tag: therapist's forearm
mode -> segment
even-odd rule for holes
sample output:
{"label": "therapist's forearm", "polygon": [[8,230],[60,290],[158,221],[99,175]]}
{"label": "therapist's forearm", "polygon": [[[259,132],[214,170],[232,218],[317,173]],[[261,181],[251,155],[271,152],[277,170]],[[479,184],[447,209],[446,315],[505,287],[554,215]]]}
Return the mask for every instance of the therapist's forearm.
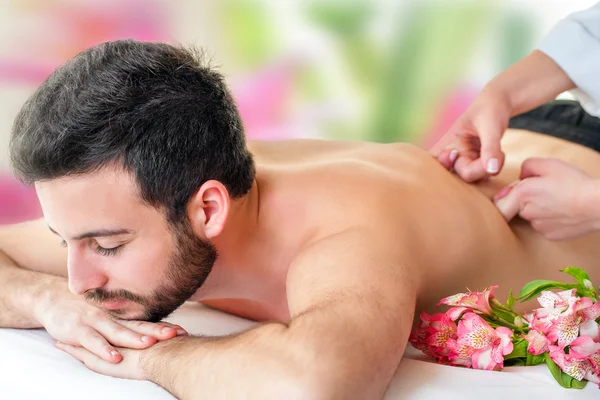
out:
{"label": "therapist's forearm", "polygon": [[484,90],[505,98],[512,112],[511,116],[517,115],[537,107],[553,99],[560,93],[573,89],[575,85],[566,73],[549,57],[539,50],[535,50],[526,57],[519,61],[497,76],[487,84]]}
{"label": "therapist's forearm", "polygon": [[274,323],[269,323],[239,335],[222,338],[182,337],[158,343],[148,350],[140,362],[146,378],[161,386],[182,400],[203,398],[218,399],[233,399],[242,398],[267,400],[272,399],[321,399],[314,391],[326,391],[323,386],[314,384],[315,378],[310,374],[314,369],[308,360],[308,353],[285,341],[286,326]]}
{"label": "therapist's forearm", "polygon": [[45,290],[49,286],[62,278],[25,270],[20,268],[4,253],[0,249],[0,328],[38,328],[42,327],[36,316],[35,309],[36,305],[39,301],[41,295]]}

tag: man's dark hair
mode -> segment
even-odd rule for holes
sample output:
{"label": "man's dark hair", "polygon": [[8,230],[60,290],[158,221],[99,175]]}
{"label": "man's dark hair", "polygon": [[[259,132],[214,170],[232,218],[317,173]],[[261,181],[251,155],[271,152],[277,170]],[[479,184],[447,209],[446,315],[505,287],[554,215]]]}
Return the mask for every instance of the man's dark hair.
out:
{"label": "man's dark hair", "polygon": [[137,183],[142,200],[156,207],[166,209],[168,220],[179,221],[184,215],[188,200],[205,181],[213,179],[223,183],[232,198],[241,197],[249,191],[255,176],[254,161],[247,148],[241,119],[223,77],[208,65],[199,52],[163,43],[153,43],[123,40],[100,44],[83,51],[52,73],[27,101],[17,116],[12,131],[10,147],[12,165],[16,176],[27,184],[95,172],[104,167],[115,165],[131,173]]}

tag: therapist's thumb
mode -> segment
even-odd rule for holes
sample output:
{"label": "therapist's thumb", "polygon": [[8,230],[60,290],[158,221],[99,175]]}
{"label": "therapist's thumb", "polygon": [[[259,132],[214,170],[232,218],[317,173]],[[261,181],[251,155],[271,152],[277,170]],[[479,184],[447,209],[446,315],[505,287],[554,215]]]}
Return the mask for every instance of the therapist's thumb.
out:
{"label": "therapist's thumb", "polygon": [[522,164],[521,167],[520,179],[524,179],[532,177],[543,176],[551,174],[554,171],[561,166],[562,162],[556,159],[549,158],[535,157],[526,159]]}
{"label": "therapist's thumb", "polygon": [[488,174],[493,175],[497,174],[502,169],[504,162],[504,153],[502,152],[500,143],[503,131],[500,127],[492,124],[487,124],[487,126],[482,127],[483,129],[479,132],[481,145],[480,157],[484,167]]}
{"label": "therapist's thumb", "polygon": [[506,221],[510,221],[519,214],[520,210],[520,203],[519,188],[516,184],[520,181],[517,181],[512,184],[502,189],[493,199],[494,203],[505,219]]}

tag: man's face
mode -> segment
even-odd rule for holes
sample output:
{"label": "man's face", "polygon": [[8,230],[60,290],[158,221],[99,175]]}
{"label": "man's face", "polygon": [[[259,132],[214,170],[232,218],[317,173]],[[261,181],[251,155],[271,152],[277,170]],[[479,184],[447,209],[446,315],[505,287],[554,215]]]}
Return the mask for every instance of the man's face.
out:
{"label": "man's face", "polygon": [[216,252],[213,246],[197,237],[187,223],[169,224],[162,213],[153,207],[142,204],[138,198],[136,184],[127,172],[111,169],[104,169],[87,175],[36,183],[36,188],[45,218],[49,226],[68,247],[68,264],[69,286],[72,292],[85,295],[86,299],[121,318],[155,321],[161,320],[190,298],[207,278],[216,258]]}

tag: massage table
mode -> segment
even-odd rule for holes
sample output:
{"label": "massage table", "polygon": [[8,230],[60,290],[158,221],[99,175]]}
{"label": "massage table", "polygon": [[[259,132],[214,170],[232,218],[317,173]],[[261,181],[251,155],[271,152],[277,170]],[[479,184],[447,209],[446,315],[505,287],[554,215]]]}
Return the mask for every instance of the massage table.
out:
{"label": "massage table", "polygon": [[[73,400],[139,399],[150,400],[174,400],[173,396],[160,387],[150,382],[120,379],[104,376],[90,371],[80,362],[69,355],[55,348],[53,339],[42,329],[32,330],[0,329],[0,400],[29,400],[50,399]],[[563,389],[556,383],[545,365],[530,367],[510,367],[501,372],[475,370],[436,364],[415,349],[409,346],[385,395],[385,400],[412,399],[487,399],[543,399],[547,400],[564,399],[600,399],[600,390],[597,385],[589,383],[584,390]],[[245,330],[253,326],[253,322],[214,310],[197,303],[186,303],[167,320],[179,324],[192,334],[217,336]]]}

